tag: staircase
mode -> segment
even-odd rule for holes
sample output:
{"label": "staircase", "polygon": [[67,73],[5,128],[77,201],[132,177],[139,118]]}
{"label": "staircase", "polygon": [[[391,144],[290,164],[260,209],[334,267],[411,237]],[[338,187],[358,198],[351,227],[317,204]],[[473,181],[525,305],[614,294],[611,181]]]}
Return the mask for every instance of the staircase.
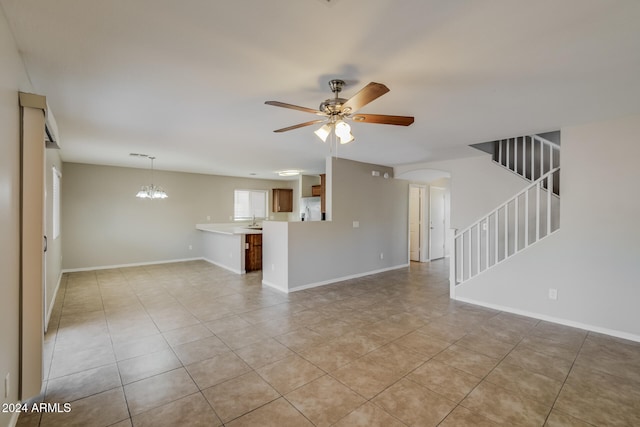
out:
{"label": "staircase", "polygon": [[492,142],[493,161],[499,167],[505,168],[530,182],[525,188],[493,210],[463,230],[456,232],[451,243],[450,277],[451,297],[455,297],[455,287],[495,266],[557,231],[560,226],[560,146],[537,135],[526,135]]}

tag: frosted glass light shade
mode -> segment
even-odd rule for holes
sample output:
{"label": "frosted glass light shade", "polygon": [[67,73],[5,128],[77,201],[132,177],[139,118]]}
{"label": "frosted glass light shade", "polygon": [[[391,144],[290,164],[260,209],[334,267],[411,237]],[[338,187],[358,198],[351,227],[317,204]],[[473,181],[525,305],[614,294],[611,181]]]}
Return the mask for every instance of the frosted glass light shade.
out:
{"label": "frosted glass light shade", "polygon": [[335,131],[336,135],[340,138],[340,144],[346,144],[353,141],[355,139],[351,132],[351,127],[344,121],[341,120],[335,123]]}
{"label": "frosted glass light shade", "polygon": [[314,132],[323,142],[326,142],[326,140],[331,131],[331,127],[329,124],[325,124]]}

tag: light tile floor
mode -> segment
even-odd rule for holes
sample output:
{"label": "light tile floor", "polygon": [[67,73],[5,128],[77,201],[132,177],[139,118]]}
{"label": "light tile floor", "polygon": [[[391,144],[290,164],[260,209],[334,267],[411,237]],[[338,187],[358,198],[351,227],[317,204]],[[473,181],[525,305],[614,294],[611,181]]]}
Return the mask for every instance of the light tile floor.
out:
{"label": "light tile floor", "polygon": [[260,272],[239,276],[201,261],[179,263],[65,274],[45,339],[46,390],[40,401],[72,404],[70,413],[24,413],[19,419],[19,426],[341,426],[634,426],[640,426],[640,344],[449,300],[446,261],[438,261],[285,295],[261,286]]}

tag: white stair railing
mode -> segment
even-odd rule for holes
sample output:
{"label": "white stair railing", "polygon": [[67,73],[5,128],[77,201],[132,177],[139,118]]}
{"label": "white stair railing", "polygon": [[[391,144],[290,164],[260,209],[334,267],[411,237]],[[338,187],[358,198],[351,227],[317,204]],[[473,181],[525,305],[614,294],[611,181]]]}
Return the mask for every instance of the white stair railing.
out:
{"label": "white stair railing", "polygon": [[[500,165],[528,180],[535,181],[548,172],[553,169],[560,166],[560,147],[559,145],[537,135],[528,135],[518,137],[503,139],[495,142],[495,146],[493,160]],[[559,195],[559,180],[555,182],[554,193]]]}
{"label": "white stair railing", "polygon": [[455,286],[487,270],[553,233],[559,229],[560,198],[552,191],[546,190],[555,188],[554,183],[559,181],[560,168],[556,167],[545,173],[516,195],[468,227],[454,235],[451,242],[450,276],[451,294],[455,296]]}

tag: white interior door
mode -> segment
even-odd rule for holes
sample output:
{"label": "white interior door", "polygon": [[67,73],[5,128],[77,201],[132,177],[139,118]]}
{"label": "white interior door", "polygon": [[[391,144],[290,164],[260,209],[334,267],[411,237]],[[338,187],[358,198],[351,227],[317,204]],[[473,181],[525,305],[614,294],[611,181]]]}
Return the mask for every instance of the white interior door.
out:
{"label": "white interior door", "polygon": [[422,208],[421,187],[411,186],[410,189],[409,212],[410,245],[410,261],[420,261],[421,247],[421,226]]}
{"label": "white interior door", "polygon": [[445,189],[438,187],[430,187],[430,240],[429,238],[430,244],[429,252],[431,260],[441,258],[445,256]]}

